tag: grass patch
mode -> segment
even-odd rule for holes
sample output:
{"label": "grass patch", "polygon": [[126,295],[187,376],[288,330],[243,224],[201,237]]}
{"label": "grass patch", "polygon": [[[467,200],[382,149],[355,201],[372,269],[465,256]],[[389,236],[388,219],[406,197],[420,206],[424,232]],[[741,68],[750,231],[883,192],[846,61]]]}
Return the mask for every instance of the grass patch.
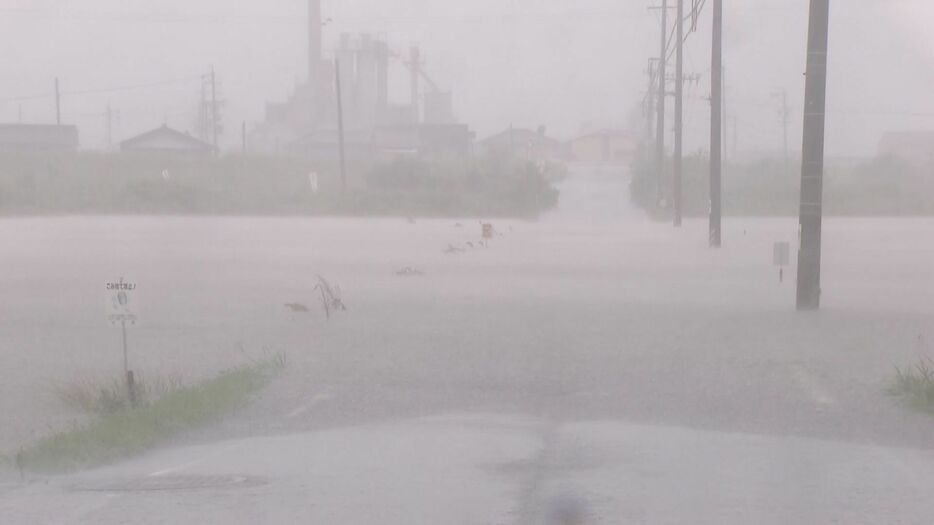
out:
{"label": "grass patch", "polygon": [[[62,405],[72,410],[93,415],[105,416],[124,410],[130,406],[125,380],[115,378],[104,382],[97,382],[90,380],[81,380],[56,386],[53,393]],[[180,376],[176,375],[150,377],[138,375],[134,385],[134,394],[138,404],[147,405],[152,403],[165,396],[183,389],[184,385]]]}
{"label": "grass patch", "polygon": [[172,391],[155,401],[135,408],[124,408],[103,416],[87,425],[47,437],[16,455],[24,470],[43,473],[69,472],[127,458],[145,451],[183,431],[214,422],[246,404],[254,393],[265,387],[285,365],[285,358],[281,355],[224,372],[199,384]]}
{"label": "grass patch", "polygon": [[904,371],[896,366],[896,377],[893,385],[889,390],[890,394],[904,399],[912,407],[934,414],[934,362],[930,359],[924,358],[918,363]]}

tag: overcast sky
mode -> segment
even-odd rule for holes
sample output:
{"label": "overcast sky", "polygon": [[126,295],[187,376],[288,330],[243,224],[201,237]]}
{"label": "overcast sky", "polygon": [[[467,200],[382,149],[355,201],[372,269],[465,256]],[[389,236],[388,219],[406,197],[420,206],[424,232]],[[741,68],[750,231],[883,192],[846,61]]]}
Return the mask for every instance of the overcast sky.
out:
{"label": "overcast sky", "polygon": [[[230,145],[240,140],[233,130],[243,119],[252,124],[263,119],[265,102],[284,100],[297,82],[305,79],[306,0],[5,0],[0,17],[0,121],[53,122],[55,105],[48,96],[57,75],[67,93],[115,87],[162,83],[145,89],[67,95],[63,105],[64,120],[80,125],[84,147],[101,147],[105,141],[105,111],[108,103],[121,115],[113,131],[115,141],[165,122],[181,129],[193,129],[201,74],[215,66],[229,104],[226,119],[234,124],[223,140]],[[372,32],[384,35],[398,52],[420,43],[429,72],[440,85],[454,91],[457,115],[484,136],[509,126],[547,126],[551,134],[567,139],[585,127],[638,126],[639,108],[646,86],[646,61],[658,53],[659,15],[640,0],[325,0],[325,49],[332,49],[341,32]],[[929,34],[934,8],[931,0],[837,0],[832,3],[828,138],[829,156],[871,156],[882,132],[903,129],[934,129],[934,37]],[[739,151],[780,151],[782,132],[776,93],[785,90],[792,110],[791,149],[799,150],[808,0],[726,0],[727,111],[737,124]],[[710,21],[709,4],[696,32],[687,39],[685,71],[700,74],[700,83],[686,90],[687,151],[707,149]],[[392,98],[402,103],[407,95],[404,83],[393,84]],[[47,97],[20,101],[9,99],[33,95]]]}

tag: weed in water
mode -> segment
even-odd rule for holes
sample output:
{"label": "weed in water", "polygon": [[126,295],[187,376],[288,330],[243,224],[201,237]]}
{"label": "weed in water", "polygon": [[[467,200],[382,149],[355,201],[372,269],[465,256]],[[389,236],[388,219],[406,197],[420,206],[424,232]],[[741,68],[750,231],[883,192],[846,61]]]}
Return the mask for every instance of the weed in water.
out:
{"label": "weed in water", "polygon": [[889,390],[890,394],[903,398],[912,406],[919,409],[934,413],[934,361],[923,357],[920,362],[904,370],[896,367],[896,375],[894,383]]}

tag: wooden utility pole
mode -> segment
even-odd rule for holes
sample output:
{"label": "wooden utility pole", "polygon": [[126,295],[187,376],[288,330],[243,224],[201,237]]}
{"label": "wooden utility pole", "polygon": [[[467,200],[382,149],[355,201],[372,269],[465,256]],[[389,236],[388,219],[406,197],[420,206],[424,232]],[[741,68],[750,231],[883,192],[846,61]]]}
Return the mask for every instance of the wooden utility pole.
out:
{"label": "wooden utility pole", "polygon": [[674,226],[679,228],[682,224],[683,212],[683,198],[682,194],[683,176],[683,79],[684,11],[684,0],[677,0],[676,41],[675,113],[674,170],[673,196],[674,206]]}
{"label": "wooden utility pole", "polygon": [[340,63],[339,59],[335,57],[335,77],[337,106],[338,126],[339,155],[340,165],[341,189],[342,195],[346,193],[346,176],[345,153],[344,124],[343,116],[342,97],[341,80]]}
{"label": "wooden utility pole", "polygon": [[710,160],[710,197],[709,242],[711,247],[717,248],[721,246],[722,240],[722,195],[721,191],[722,173],[722,142],[723,136],[722,121],[723,117],[722,106],[722,33],[723,29],[722,8],[722,0],[713,0],[713,30],[711,84],[711,117]]}
{"label": "wooden utility pole", "polygon": [[797,295],[797,310],[816,310],[820,308],[821,288],[821,252],[824,148],[829,12],[829,0],[810,0],[810,6],[804,116],[804,129],[802,161],[800,216],[800,246],[798,256]]}

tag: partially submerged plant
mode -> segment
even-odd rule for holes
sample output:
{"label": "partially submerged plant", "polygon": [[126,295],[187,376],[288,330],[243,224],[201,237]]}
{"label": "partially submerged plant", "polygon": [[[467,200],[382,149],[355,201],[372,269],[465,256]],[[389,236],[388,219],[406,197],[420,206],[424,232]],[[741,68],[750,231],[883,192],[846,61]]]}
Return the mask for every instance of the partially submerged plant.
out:
{"label": "partially submerged plant", "polygon": [[914,407],[928,411],[934,412],[934,360],[927,358],[922,358],[920,362],[904,370],[896,366],[896,373],[895,382],[889,390],[890,394],[904,398]]}
{"label": "partially submerged plant", "polygon": [[329,319],[332,311],[346,311],[346,307],[343,302],[341,296],[341,291],[339,286],[333,286],[322,276],[318,275],[318,283],[314,289],[320,291],[321,297],[322,305],[326,314],[326,318]]}

